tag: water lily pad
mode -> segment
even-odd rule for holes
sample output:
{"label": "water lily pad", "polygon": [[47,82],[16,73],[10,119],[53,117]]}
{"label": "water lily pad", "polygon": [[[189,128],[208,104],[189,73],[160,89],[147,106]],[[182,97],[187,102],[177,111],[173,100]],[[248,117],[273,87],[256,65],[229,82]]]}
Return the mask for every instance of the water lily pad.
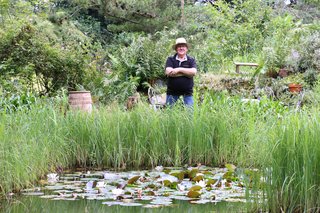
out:
{"label": "water lily pad", "polygon": [[47,189],[50,190],[60,190],[64,189],[64,185],[49,185],[44,187]]}
{"label": "water lily pad", "polygon": [[145,194],[151,196],[155,196],[155,192],[153,191],[148,191],[146,192],[145,193]]}
{"label": "water lily pad", "polygon": [[133,184],[141,177],[139,176],[135,176],[133,177],[128,180],[128,184]]}
{"label": "water lily pad", "polygon": [[81,178],[80,180],[84,182],[94,181],[98,181],[100,179],[98,178]]}
{"label": "water lily pad", "polygon": [[102,204],[110,206],[116,205],[120,205],[123,203],[119,201],[106,201],[108,202],[103,202]]}
{"label": "water lily pad", "polygon": [[191,200],[190,203],[195,204],[204,204],[212,202],[211,200]]}
{"label": "water lily pad", "polygon": [[171,185],[171,181],[169,180],[163,180],[163,185],[167,187],[169,187]]}
{"label": "water lily pad", "polygon": [[201,186],[197,185],[196,185],[192,187],[188,190],[193,191],[199,191],[203,188]]}
{"label": "water lily pad", "polygon": [[62,194],[72,193],[74,191],[66,190],[55,190],[57,191],[53,191],[53,193]]}
{"label": "water lily pad", "polygon": [[206,185],[207,187],[211,187],[213,185],[217,182],[217,180],[211,179],[207,179]]}
{"label": "water lily pad", "polygon": [[[102,200],[104,205],[139,206],[146,208],[155,208],[167,206],[172,206],[173,200],[181,200],[192,201],[193,204],[200,204],[225,201],[230,202],[245,202],[245,189],[240,181],[232,181],[236,174],[225,168],[205,168],[199,167],[191,167],[187,170],[182,168],[166,170],[170,175],[163,172],[149,171],[125,172],[119,173],[107,172],[99,172],[88,174],[79,173],[62,175],[58,183],[43,186],[45,194],[40,191],[41,187],[24,190],[25,193],[31,192],[34,195],[39,195],[43,198],[58,200],[75,200],[79,199],[96,200]],[[111,193],[115,189],[123,191],[118,195]],[[220,183],[220,188],[217,187],[217,183]],[[86,185],[90,182],[88,187]]]}
{"label": "water lily pad", "polygon": [[236,198],[229,198],[225,199],[225,201],[230,202],[241,202],[246,203],[246,199]]}
{"label": "water lily pad", "polygon": [[158,208],[163,207],[163,205],[155,204],[149,204],[142,206],[145,208]]}
{"label": "water lily pad", "polygon": [[185,196],[182,196],[172,195],[169,197],[175,200],[184,200],[189,201],[187,200],[191,200],[194,198],[190,198]]}
{"label": "water lily pad", "polygon": [[138,203],[122,203],[119,205],[124,206],[141,206],[144,204]]}
{"label": "water lily pad", "polygon": [[198,182],[202,180],[204,180],[204,176],[202,175],[197,175],[199,176],[195,176],[192,180],[193,181]]}
{"label": "water lily pad", "polygon": [[178,182],[179,181],[178,178],[172,175],[166,174],[160,174],[160,178],[158,180],[159,182],[163,181],[162,182],[166,180],[170,181],[171,183],[174,182]]}
{"label": "water lily pad", "polygon": [[192,198],[199,198],[201,195],[201,193],[197,191],[190,191],[187,193],[187,197]]}
{"label": "water lily pad", "polygon": [[154,189],[158,187],[153,183],[149,184],[145,187],[147,188],[149,188]]}
{"label": "water lily pad", "polygon": [[154,199],[154,196],[142,196],[139,198],[135,200],[149,201]]}
{"label": "water lily pad", "polygon": [[53,200],[58,200],[71,201],[75,201],[76,199],[75,198],[63,197],[57,197],[52,199]]}
{"label": "water lily pad", "polygon": [[180,171],[182,172],[177,172],[171,173],[169,174],[178,178],[179,181],[180,179],[180,181],[184,179],[185,173],[186,172]]}
{"label": "water lily pad", "polygon": [[44,196],[40,196],[40,198],[48,199],[52,199],[58,197],[58,195],[42,195]]}
{"label": "water lily pad", "polygon": [[38,187],[34,188],[24,189],[20,192],[31,192],[40,191],[40,188]]}
{"label": "water lily pad", "polygon": [[223,175],[223,179],[225,179],[231,182],[232,181],[236,181],[239,179],[235,176],[234,172],[229,171],[227,172]]}
{"label": "water lily pad", "polygon": [[24,192],[26,193],[22,193],[22,195],[31,196],[40,196],[45,194],[42,192]]}
{"label": "water lily pad", "polygon": [[67,177],[69,176],[63,176],[65,177],[60,177],[60,180],[65,181],[70,180],[68,181],[76,180],[80,180],[80,177],[71,176]]}
{"label": "water lily pad", "polygon": [[117,174],[106,172],[103,176],[105,180],[116,180],[121,178],[122,177],[118,174]]}
{"label": "water lily pad", "polygon": [[213,175],[213,173],[209,171],[203,171],[203,174],[207,176],[208,176],[211,175],[209,176]]}
{"label": "water lily pad", "polygon": [[159,205],[163,205],[167,206],[165,205],[170,205],[172,204],[172,200],[165,197],[159,197],[154,200],[149,203],[152,204]]}
{"label": "water lily pad", "polygon": [[227,171],[234,172],[236,168],[236,166],[232,164],[231,164],[225,164],[225,167],[229,170]]}

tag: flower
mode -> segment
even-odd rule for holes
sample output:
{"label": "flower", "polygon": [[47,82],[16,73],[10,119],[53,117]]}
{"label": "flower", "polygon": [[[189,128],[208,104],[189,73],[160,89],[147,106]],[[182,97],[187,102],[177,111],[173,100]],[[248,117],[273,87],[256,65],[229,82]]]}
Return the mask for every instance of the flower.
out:
{"label": "flower", "polygon": [[55,173],[49,173],[51,174],[47,174],[48,182],[50,183],[54,183],[58,181],[59,180],[59,176]]}
{"label": "flower", "polygon": [[99,188],[104,188],[105,186],[105,185],[104,181],[99,181],[96,183],[96,187]]}
{"label": "flower", "polygon": [[113,194],[118,196],[119,195],[123,194],[124,191],[125,190],[116,188],[112,190],[112,192]]}
{"label": "flower", "polygon": [[163,166],[156,166],[155,169],[156,171],[161,172],[163,171]]}
{"label": "flower", "polygon": [[206,185],[206,184],[204,180],[201,180],[197,182],[196,183],[195,185],[201,186],[203,189]]}
{"label": "flower", "polygon": [[86,185],[86,190],[90,191],[91,190],[93,189],[94,181],[89,181]]}
{"label": "flower", "polygon": [[177,188],[181,191],[184,191],[186,188],[186,186],[182,184],[177,184]]}

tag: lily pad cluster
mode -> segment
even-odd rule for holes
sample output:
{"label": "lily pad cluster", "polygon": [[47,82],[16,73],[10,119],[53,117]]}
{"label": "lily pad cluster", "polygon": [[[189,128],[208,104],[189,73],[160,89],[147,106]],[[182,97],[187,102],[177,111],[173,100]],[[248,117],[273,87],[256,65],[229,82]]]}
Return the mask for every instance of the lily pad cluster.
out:
{"label": "lily pad cluster", "polygon": [[40,181],[41,186],[31,189],[23,190],[23,195],[32,195],[54,200],[77,200],[81,199],[94,200],[101,200],[103,205],[138,206],[149,208],[153,208],[173,205],[174,200],[185,200],[191,203],[197,204],[214,203],[222,201],[237,202],[245,202],[245,189],[244,185],[234,171],[235,167],[229,164],[226,168],[214,168],[202,166],[183,168],[164,167],[159,166],[152,170],[121,172],[108,171],[78,172],[70,174],[62,174],[58,175],[53,173],[47,175],[48,179]]}

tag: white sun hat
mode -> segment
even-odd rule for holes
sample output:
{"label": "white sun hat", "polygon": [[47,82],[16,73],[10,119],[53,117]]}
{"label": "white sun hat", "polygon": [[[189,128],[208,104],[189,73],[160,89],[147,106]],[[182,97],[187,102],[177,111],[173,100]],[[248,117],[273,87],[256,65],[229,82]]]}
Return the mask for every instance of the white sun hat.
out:
{"label": "white sun hat", "polygon": [[189,46],[185,38],[181,37],[182,38],[177,38],[175,43],[172,47],[175,51],[177,46],[177,45],[181,44],[185,44],[188,48]]}

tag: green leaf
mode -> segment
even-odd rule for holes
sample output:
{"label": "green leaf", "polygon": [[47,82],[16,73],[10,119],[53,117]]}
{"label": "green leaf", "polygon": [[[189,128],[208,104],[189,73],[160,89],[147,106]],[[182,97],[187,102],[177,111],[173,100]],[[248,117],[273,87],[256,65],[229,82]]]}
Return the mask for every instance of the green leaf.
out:
{"label": "green leaf", "polygon": [[201,195],[201,193],[197,191],[191,191],[191,190],[187,193],[187,197],[192,198],[199,198]]}
{"label": "green leaf", "polygon": [[196,186],[192,186],[190,189],[190,191],[199,191],[203,188],[201,186],[195,185]]}
{"label": "green leaf", "polygon": [[128,184],[133,184],[141,177],[139,176],[135,176],[133,177],[128,180]]}

